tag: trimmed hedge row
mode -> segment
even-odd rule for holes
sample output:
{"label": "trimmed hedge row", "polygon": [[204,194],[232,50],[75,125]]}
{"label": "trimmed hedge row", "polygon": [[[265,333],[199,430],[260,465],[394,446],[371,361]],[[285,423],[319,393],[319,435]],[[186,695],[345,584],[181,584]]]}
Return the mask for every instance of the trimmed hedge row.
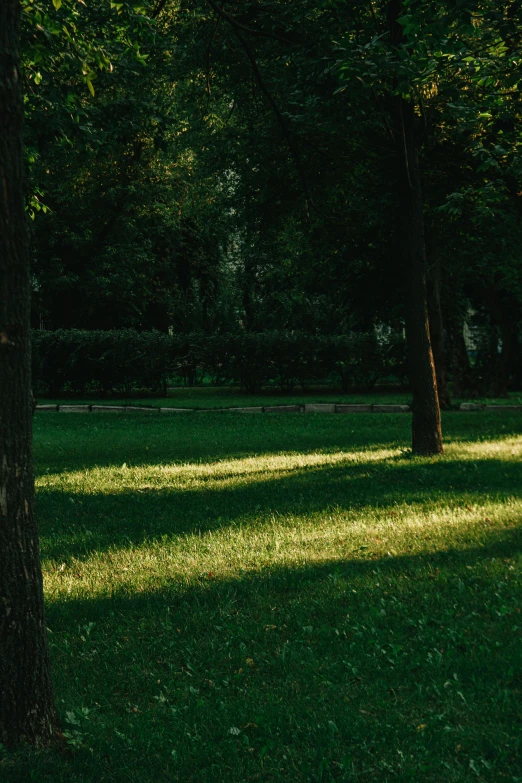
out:
{"label": "trimmed hedge row", "polygon": [[187,335],[169,335],[159,332],[58,330],[60,331],[33,331],[33,379],[36,393],[57,396],[64,392],[129,393],[137,387],[165,395],[168,383],[194,385],[204,380],[216,385],[235,384],[252,393],[270,384],[286,390],[320,381],[330,380],[340,384],[344,390],[356,387],[369,388],[382,379],[395,378],[403,383],[406,373],[404,341],[400,338],[378,339],[373,335],[355,333],[346,335],[318,336],[295,332],[240,333],[210,336],[197,334]]}

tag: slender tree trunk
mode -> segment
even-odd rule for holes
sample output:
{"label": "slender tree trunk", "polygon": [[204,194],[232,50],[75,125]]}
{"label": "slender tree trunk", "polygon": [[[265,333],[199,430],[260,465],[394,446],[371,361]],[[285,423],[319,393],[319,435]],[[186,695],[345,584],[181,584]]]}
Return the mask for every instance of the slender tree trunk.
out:
{"label": "slender tree trunk", "polygon": [[412,449],[414,454],[425,455],[441,454],[443,450],[440,411],[435,368],[430,335],[427,298],[427,264],[424,225],[424,205],[421,184],[417,145],[415,137],[415,118],[413,104],[397,96],[397,151],[400,170],[400,208],[404,250],[407,267],[407,287],[405,301],[405,315],[409,376],[412,393]]}
{"label": "slender tree trunk", "polygon": [[429,324],[432,348],[436,373],[437,388],[440,407],[445,410],[451,408],[451,400],[447,378],[445,353],[444,328],[442,313],[440,287],[441,289],[441,266],[436,249],[433,249],[429,259],[428,288],[428,302]]}
{"label": "slender tree trunk", "polygon": [[[425,455],[441,454],[443,450],[440,411],[434,362],[430,336],[427,297],[427,266],[424,215],[424,202],[422,193],[414,103],[396,94],[393,98],[393,119],[399,175],[400,218],[403,240],[403,249],[406,266],[407,289],[405,299],[405,320],[409,375],[412,394],[412,450],[414,454]],[[397,21],[403,9],[403,0],[389,0],[386,7],[387,21],[391,44],[398,48],[403,42],[403,27]]]}
{"label": "slender tree trunk", "polygon": [[246,256],[244,262],[244,267],[242,281],[242,300],[244,315],[244,326],[246,331],[255,331],[255,310],[254,297],[255,275],[255,262],[251,250]]}
{"label": "slender tree trunk", "polygon": [[0,741],[8,747],[24,741],[41,746],[50,744],[55,734],[55,711],[49,664],[37,528],[33,512],[34,484],[32,462],[32,399],[30,381],[30,296],[28,238],[24,206],[24,182],[22,140],[22,103],[19,52],[20,0],[1,0],[0,5],[0,565]]}

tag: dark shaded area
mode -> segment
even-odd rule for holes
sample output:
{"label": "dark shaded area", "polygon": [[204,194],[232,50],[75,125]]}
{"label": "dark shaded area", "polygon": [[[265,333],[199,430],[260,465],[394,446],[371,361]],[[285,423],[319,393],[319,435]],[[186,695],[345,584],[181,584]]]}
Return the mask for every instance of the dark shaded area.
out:
{"label": "dark shaded area", "polygon": [[[124,461],[129,465],[148,465],[193,462],[213,462],[220,459],[239,459],[260,454],[394,448],[408,450],[411,421],[406,414],[319,414],[315,415],[275,414],[268,416],[229,414],[209,411],[191,415],[103,415],[90,418],[77,414],[44,413],[34,419],[36,474],[73,471],[98,466],[121,465]],[[508,413],[459,413],[444,414],[445,442],[472,442],[520,435],[522,431],[522,416]]]}
{"label": "dark shaded area", "polygon": [[[410,422],[406,415],[388,415],[377,419],[374,414],[359,414],[355,416],[327,415],[307,416],[298,414],[248,415],[208,412],[193,415],[100,415],[90,418],[86,415],[47,413],[35,418],[35,474],[66,472],[98,466],[122,465],[152,465],[159,464],[213,462],[222,459],[240,459],[261,454],[349,450],[407,446]],[[508,431],[497,428],[499,432],[512,432],[518,420],[505,417]],[[458,427],[459,435],[470,437],[465,427]],[[490,428],[486,423],[484,431],[489,433]]]}

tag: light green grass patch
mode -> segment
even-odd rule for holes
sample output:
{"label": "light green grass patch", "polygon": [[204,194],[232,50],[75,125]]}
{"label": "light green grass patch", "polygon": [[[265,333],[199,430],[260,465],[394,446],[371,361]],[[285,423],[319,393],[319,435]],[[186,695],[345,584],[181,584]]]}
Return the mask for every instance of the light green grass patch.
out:
{"label": "light green grass patch", "polygon": [[[138,550],[133,546],[111,547],[107,553],[96,552],[81,563],[81,577],[74,573],[75,563],[65,569],[62,564],[49,565],[47,592],[50,600],[61,600],[64,595],[83,596],[87,591],[90,597],[110,595],[119,590],[130,592],[138,585],[145,590],[160,589],[176,583],[188,585],[199,579],[202,573],[212,571],[217,578],[231,579],[249,570],[256,571],[271,564],[287,568],[343,559],[358,549],[368,538],[374,556],[386,556],[388,545],[415,551],[425,551],[427,545],[407,546],[412,539],[429,534],[432,548],[456,546],[471,538],[474,544],[489,537],[485,518],[494,514],[497,525],[510,524],[514,518],[522,518],[522,500],[508,497],[501,502],[481,502],[475,507],[458,508],[445,497],[434,497],[428,507],[422,502],[405,503],[396,498],[392,512],[372,505],[346,510],[334,507],[325,520],[323,511],[299,514],[278,512],[277,507],[267,513],[259,509],[239,514],[230,526],[218,518],[218,529],[175,536],[162,534],[159,540],[145,540]],[[241,492],[261,483],[269,493],[271,482],[296,478],[301,481],[318,470],[346,468],[343,480],[349,493],[349,481],[365,478],[365,470],[376,465],[393,483],[393,472],[411,468],[410,461],[400,449],[377,449],[363,451],[298,454],[273,454],[207,463],[134,466],[115,466],[41,476],[37,481],[38,488],[66,493],[71,503],[82,503],[81,496],[161,493],[175,501],[179,494]],[[448,446],[444,460],[447,466],[460,465],[464,459],[471,466],[492,458],[507,464],[522,458],[522,438],[504,438],[480,443],[455,443]],[[430,470],[416,465],[416,471]],[[380,537],[382,546],[373,544]]]}

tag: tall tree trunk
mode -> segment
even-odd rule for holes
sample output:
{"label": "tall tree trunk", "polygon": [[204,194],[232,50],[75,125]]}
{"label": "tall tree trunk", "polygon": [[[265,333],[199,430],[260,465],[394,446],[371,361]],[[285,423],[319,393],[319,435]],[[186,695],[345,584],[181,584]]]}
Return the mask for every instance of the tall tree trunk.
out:
{"label": "tall tree trunk", "polygon": [[405,315],[409,376],[412,393],[412,450],[414,454],[425,455],[441,454],[443,450],[440,411],[435,368],[430,335],[427,298],[427,267],[424,225],[424,205],[421,187],[420,171],[415,133],[415,117],[413,104],[397,96],[397,151],[400,170],[400,205],[404,252],[407,265],[407,287],[405,301]]}
{"label": "tall tree trunk", "polygon": [[445,351],[444,330],[441,302],[441,266],[436,247],[432,247],[429,255],[428,276],[428,303],[429,325],[436,375],[437,388],[440,407],[445,410],[451,408],[451,400],[447,378]]}
{"label": "tall tree trunk", "polygon": [[241,287],[242,285],[242,300],[244,315],[244,327],[246,331],[254,331],[256,318],[254,298],[254,291],[256,276],[256,263],[251,250],[247,253],[244,260],[244,266]]}
{"label": "tall tree trunk", "polygon": [[[425,455],[441,454],[443,450],[440,411],[434,362],[430,336],[427,297],[427,264],[424,219],[424,202],[422,193],[414,103],[396,94],[393,98],[393,119],[399,174],[400,219],[403,239],[403,249],[406,265],[407,287],[405,301],[405,317],[409,375],[412,392],[412,450],[414,454]],[[388,28],[392,46],[399,47],[403,42],[403,26],[398,23],[403,7],[403,0],[389,0],[386,7]]]}
{"label": "tall tree trunk", "polygon": [[22,102],[19,51],[20,0],[1,0],[0,5],[0,564],[0,742],[9,747],[23,741],[42,746],[50,744],[55,733],[55,711],[49,664],[37,528],[33,512],[34,484],[32,462],[32,399],[30,381],[30,295],[28,238],[24,206],[24,183],[22,137]]}

